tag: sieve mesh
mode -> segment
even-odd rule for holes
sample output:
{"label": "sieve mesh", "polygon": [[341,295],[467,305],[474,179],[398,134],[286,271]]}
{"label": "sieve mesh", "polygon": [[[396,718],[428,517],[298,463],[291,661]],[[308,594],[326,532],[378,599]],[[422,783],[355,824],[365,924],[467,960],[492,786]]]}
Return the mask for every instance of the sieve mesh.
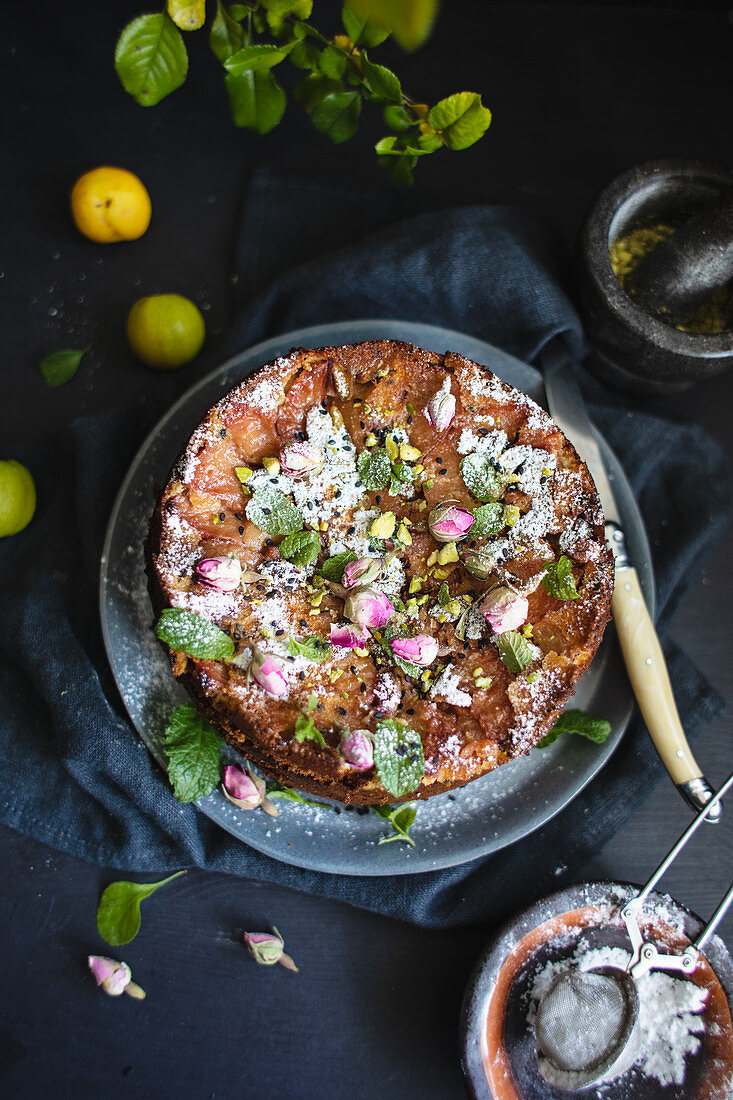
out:
{"label": "sieve mesh", "polygon": [[538,1007],[535,1028],[538,1047],[556,1068],[568,1072],[591,1071],[610,1056],[626,1039],[629,1004],[623,986],[615,977],[605,972],[570,969],[559,975],[548,989]]}

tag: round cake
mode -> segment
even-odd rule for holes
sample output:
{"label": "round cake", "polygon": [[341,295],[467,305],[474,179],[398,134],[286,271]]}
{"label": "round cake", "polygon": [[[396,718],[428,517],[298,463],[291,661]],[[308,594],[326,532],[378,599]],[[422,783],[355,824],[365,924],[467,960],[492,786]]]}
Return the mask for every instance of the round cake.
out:
{"label": "round cake", "polygon": [[391,340],[297,351],[264,367],[216,403],[187,442],[154,511],[149,547],[152,593],[174,674],[192,694],[201,713],[256,767],[282,784],[345,802],[379,804],[426,797],[467,783],[535,747],[554,723],[600,644],[609,615],[614,573],[600,503],[589,471],[565,436],[537,404],[487,369],[456,354],[440,355]]}

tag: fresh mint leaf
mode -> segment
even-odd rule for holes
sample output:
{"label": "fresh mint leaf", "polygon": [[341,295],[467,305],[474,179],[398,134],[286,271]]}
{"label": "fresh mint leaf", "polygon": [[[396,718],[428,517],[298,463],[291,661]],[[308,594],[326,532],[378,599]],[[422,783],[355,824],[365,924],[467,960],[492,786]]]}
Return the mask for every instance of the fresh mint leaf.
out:
{"label": "fresh mint leaf", "polygon": [[323,578],[337,583],[341,583],[346,565],[351,562],[357,560],[357,555],[352,551],[348,550],[332,556],[325,560],[321,566],[319,572]]}
{"label": "fresh mint leaf", "polygon": [[507,631],[495,637],[494,641],[502,661],[509,670],[517,676],[532,660],[532,654],[528,643],[522,634],[515,631]]}
{"label": "fresh mint leaf", "polygon": [[402,104],[402,91],[399,79],[392,71],[381,65],[372,63],[363,51],[360,60],[362,74],[373,99],[380,104]]}
{"label": "fresh mint leaf", "polygon": [[404,461],[397,461],[392,463],[390,486],[390,493],[395,496],[405,492],[408,487],[411,486],[414,476],[412,469]]}
{"label": "fresh mint leaf", "polygon": [[545,747],[553,743],[564,733],[572,733],[585,737],[594,743],[601,744],[606,741],[611,731],[611,725],[608,721],[600,719],[594,719],[584,711],[577,709],[572,709],[563,713],[547,734],[539,743],[538,747]]}
{"label": "fresh mint leaf", "polygon": [[301,711],[296,720],[295,727],[295,739],[300,743],[307,741],[313,741],[320,747],[325,747],[326,743],[321,732],[316,727],[310,714]]}
{"label": "fresh mint leaf", "polygon": [[310,661],[318,663],[325,661],[330,657],[332,647],[326,640],[318,636],[309,636],[301,641],[291,638],[288,643],[289,652],[291,656],[301,656]]}
{"label": "fresh mint leaf", "polygon": [[356,14],[347,2],[342,9],[342,22],[347,35],[351,38],[355,45],[362,45],[368,48],[381,44],[389,35],[389,30],[371,23],[367,16]]}
{"label": "fresh mint leaf", "polygon": [[541,569],[546,573],[541,582],[543,587],[550,595],[559,600],[573,600],[580,597],[576,587],[570,560],[563,554],[557,562],[546,562]]}
{"label": "fresh mint leaf", "polygon": [[320,552],[321,546],[320,537],[316,532],[303,530],[289,535],[279,545],[280,556],[299,567],[304,567],[316,561]]}
{"label": "fresh mint leaf", "polygon": [[392,475],[392,465],[386,450],[382,448],[364,449],[358,456],[357,465],[359,476],[365,488],[370,491],[380,491],[386,488]]}
{"label": "fresh mint leaf", "polygon": [[417,789],[423,777],[425,769],[423,747],[419,734],[407,725],[394,719],[384,719],[377,724],[374,736],[374,760],[379,778],[384,788],[397,799]]}
{"label": "fresh mint leaf", "polygon": [[415,819],[417,812],[416,803],[405,803],[393,808],[389,806],[372,806],[371,808],[376,814],[390,823],[393,830],[392,834],[384,836],[378,841],[378,845],[398,841],[403,842],[415,848],[415,842],[410,835],[409,831]]}
{"label": "fresh mint leaf", "polygon": [[161,613],[155,628],[157,637],[173,650],[185,653],[197,659],[208,659],[215,660],[231,658],[234,654],[235,648],[233,640],[213,623],[193,611],[179,608],[166,608]]}
{"label": "fresh mint leaf", "polygon": [[205,797],[216,788],[220,777],[220,755],[221,739],[211,724],[201,716],[191,704],[183,704],[174,711],[166,728],[163,746],[168,759],[168,776],[177,799],[182,802],[191,802]]}
{"label": "fresh mint leaf", "polygon": [[290,801],[298,804],[312,806],[320,809],[333,808],[326,803],[321,802],[304,798],[297,790],[283,786],[268,791],[268,796],[273,799],[280,799],[286,801]]}
{"label": "fresh mint leaf", "polygon": [[451,595],[448,586],[445,582],[440,585],[437,595],[437,601],[440,607],[446,607],[451,601]]}
{"label": "fresh mint leaf", "polygon": [[474,521],[469,533],[470,538],[494,537],[500,533],[504,526],[504,508],[499,502],[483,504],[474,510]]}
{"label": "fresh mint leaf", "polygon": [[77,372],[83,357],[92,345],[88,345],[82,349],[68,349],[60,350],[49,355],[42,360],[39,366],[46,382],[51,388],[56,388],[69,382]]}
{"label": "fresh mint leaf", "polygon": [[464,482],[471,493],[481,502],[495,501],[501,494],[503,488],[503,484],[496,470],[488,456],[474,453],[464,457],[461,463],[461,472]]}
{"label": "fresh mint leaf", "polygon": [[115,51],[115,69],[124,88],[141,106],[152,106],[183,84],[187,75],[188,63],[187,51],[180,33],[166,12],[140,16],[129,23],[120,34]]}
{"label": "fresh mint leaf", "polygon": [[104,940],[113,947],[128,944],[138,933],[141,924],[140,903],[161,887],[186,873],[183,869],[162,880],[152,883],[138,883],[122,880],[115,881],[105,888],[100,899],[96,916],[97,930]]}
{"label": "fresh mint leaf", "polygon": [[331,93],[323,98],[313,109],[310,116],[314,126],[334,143],[339,144],[349,139],[357,130],[361,109],[361,97],[357,91],[349,91]]}
{"label": "fresh mint leaf", "polygon": [[278,537],[299,532],[303,529],[303,518],[297,507],[278,490],[270,486],[265,486],[255,492],[246,507],[247,518],[261,531],[272,537]]}
{"label": "fresh mint leaf", "polygon": [[491,112],[483,106],[480,94],[472,92],[460,92],[443,99],[430,110],[428,118],[431,125],[439,132],[444,144],[453,151],[467,148],[480,139],[489,127],[491,120]]}
{"label": "fresh mint leaf", "polygon": [[244,33],[242,27],[226,10],[221,0],[217,0],[217,11],[209,33],[209,46],[219,61],[223,64],[227,61],[242,48],[244,40]]}
{"label": "fresh mint leaf", "polygon": [[247,69],[240,72],[229,72],[225,79],[232,117],[235,125],[249,129],[261,135],[269,132],[279,124],[285,111],[287,100],[286,94],[269,71]]}
{"label": "fresh mint leaf", "polygon": [[285,60],[291,49],[291,45],[279,46],[271,44],[245,45],[223,63],[230,74],[237,75],[247,72],[267,72]]}

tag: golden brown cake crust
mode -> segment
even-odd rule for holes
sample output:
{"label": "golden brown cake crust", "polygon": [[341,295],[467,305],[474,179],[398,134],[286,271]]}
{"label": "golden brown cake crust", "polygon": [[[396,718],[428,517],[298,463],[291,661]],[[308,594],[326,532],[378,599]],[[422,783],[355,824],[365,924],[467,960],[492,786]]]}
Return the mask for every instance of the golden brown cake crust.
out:
{"label": "golden brown cake crust", "polygon": [[[403,798],[423,798],[461,785],[532,749],[555,721],[598,648],[609,616],[614,574],[600,503],[588,470],[564,435],[530,398],[499,380],[490,370],[454,354],[439,355],[395,341],[374,341],[350,346],[298,350],[265,366],[215,404],[188,441],[160,498],[151,525],[149,552],[151,590],[156,608],[187,608],[214,622],[235,640],[237,652],[231,661],[200,660],[170,650],[172,670],[220,732],[256,766],[285,785],[346,802],[375,804],[398,801],[382,785],[375,767],[360,772],[345,760],[339,745],[345,729],[374,731],[377,723],[393,716],[419,733],[426,767],[420,785]],[[324,559],[347,550],[359,557],[393,556],[375,586],[394,599],[395,615],[360,648],[330,647],[326,661],[291,658],[288,643],[318,636],[328,646],[331,624],[344,624],[344,590],[317,576]],[[489,571],[480,579],[430,534],[428,515],[447,499],[472,510],[479,504],[462,478],[461,461],[470,455],[490,460],[502,482],[497,504],[506,521],[496,535],[456,542],[457,555],[480,552]],[[278,543],[246,517],[252,495],[270,487],[286,494],[320,542],[318,561],[302,569],[280,558]],[[524,633],[531,661],[517,675],[502,661],[491,626],[478,608],[486,592],[507,586],[528,601]],[[322,469],[296,480],[261,466],[295,441],[308,441],[326,457]],[[356,464],[360,453],[384,447],[409,478],[379,491],[364,489]],[[393,660],[389,628],[411,637],[419,634],[438,641],[438,654],[428,667],[406,672]],[[249,580],[230,593],[203,586],[195,567],[204,558],[236,557]],[[276,698],[254,680],[247,668],[256,649],[278,658],[287,680],[287,695]],[[578,598],[557,600],[541,583],[542,567],[563,557],[570,560]],[[438,431],[424,411],[439,391],[456,399],[449,425]],[[295,738],[295,721],[314,695],[319,703],[311,715],[326,744]],[[396,517],[392,538],[369,541],[373,521],[388,512]]]}

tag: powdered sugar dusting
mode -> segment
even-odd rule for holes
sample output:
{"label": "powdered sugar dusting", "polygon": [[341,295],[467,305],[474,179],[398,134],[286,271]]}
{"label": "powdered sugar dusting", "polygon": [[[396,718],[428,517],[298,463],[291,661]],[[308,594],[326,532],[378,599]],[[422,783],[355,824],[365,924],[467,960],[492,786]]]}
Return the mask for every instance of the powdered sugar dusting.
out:
{"label": "powdered sugar dusting", "polygon": [[461,707],[471,706],[472,696],[458,686],[463,680],[457,665],[450,664],[439,675],[430,690],[429,695],[430,699],[440,698],[453,705]]}

